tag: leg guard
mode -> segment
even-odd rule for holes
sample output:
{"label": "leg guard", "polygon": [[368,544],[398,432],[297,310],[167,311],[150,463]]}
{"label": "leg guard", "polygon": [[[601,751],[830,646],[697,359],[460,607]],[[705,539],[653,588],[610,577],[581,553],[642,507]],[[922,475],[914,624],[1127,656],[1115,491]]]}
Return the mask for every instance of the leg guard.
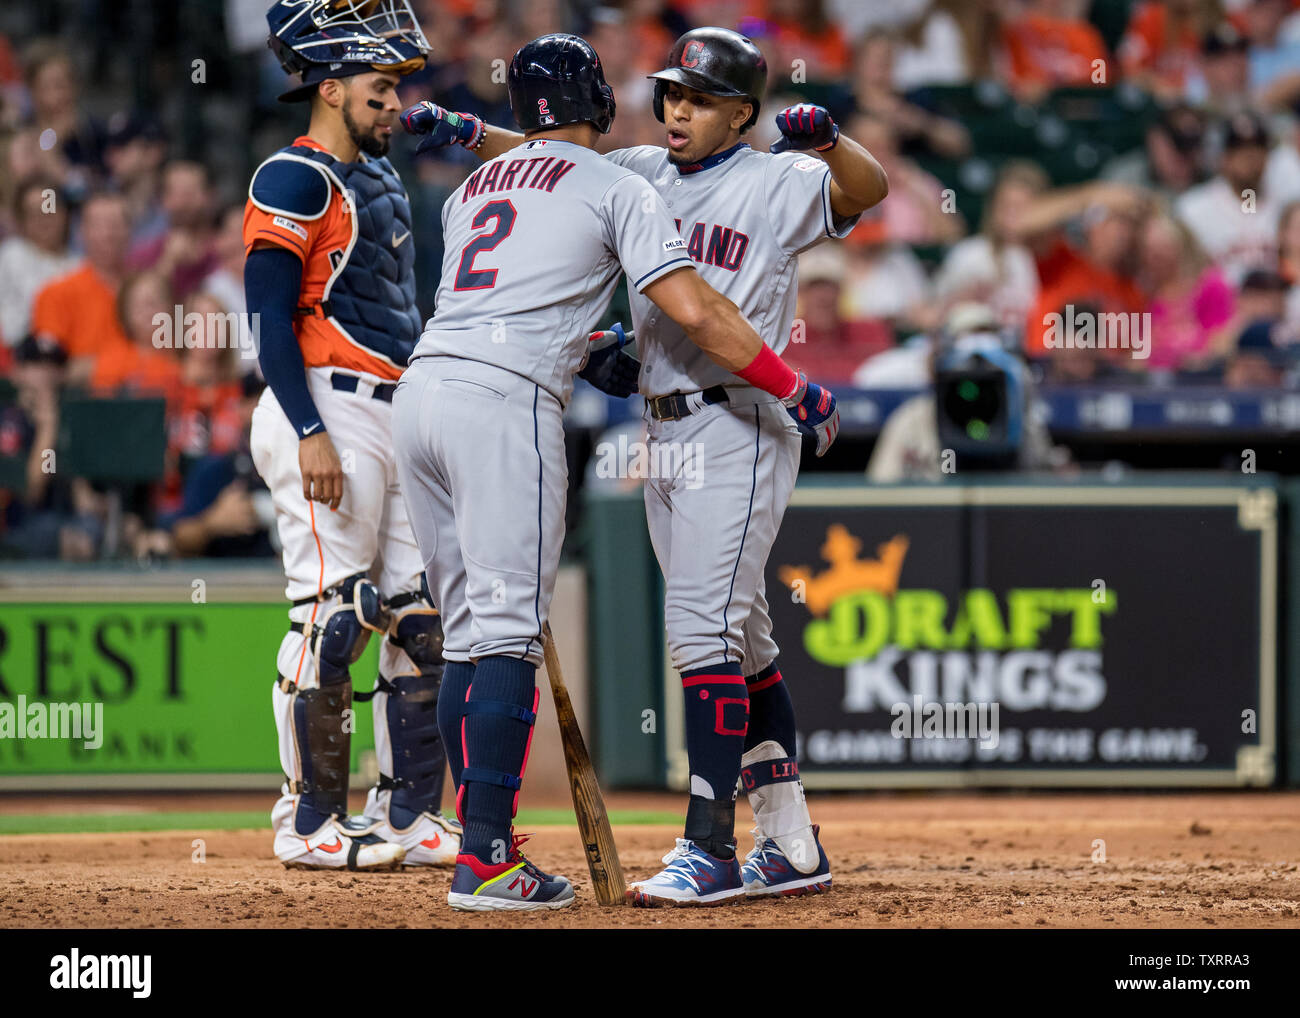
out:
{"label": "leg guard", "polygon": [[290,697],[294,747],[300,779],[287,781],[289,794],[300,796],[294,827],[300,835],[313,833],[332,815],[347,816],[346,798],[350,763],[350,725],[345,724],[344,711],[351,702],[351,684],[345,674],[344,681],[303,691],[287,680],[279,680],[280,689]]}
{"label": "leg guard", "polygon": [[438,728],[438,698],[443,669],[441,654],[442,634],[438,613],[418,594],[396,596],[389,605],[394,615],[380,654],[380,674],[371,693],[354,695],[359,702],[373,699],[373,719],[380,776],[367,804],[367,815],[386,817],[394,829],[408,829],[424,811],[434,815],[440,810],[446,758]]}
{"label": "leg guard", "polygon": [[319,622],[308,628],[306,624],[297,624],[294,628],[308,636],[321,687],[351,679],[348,668],[362,655],[372,632],[386,633],[391,623],[391,617],[378,589],[362,575],[348,577],[337,589],[337,600],[328,607]]}
{"label": "leg guard", "polygon": [[[281,660],[275,696],[278,724],[288,723],[288,748],[282,734],[282,755],[289,753],[286,795],[298,797],[293,826],[297,834],[312,834],[334,815],[345,817],[350,758],[350,737],[354,726],[349,712],[353,693],[349,668],[364,648],[371,632],[386,624],[387,617],[377,590],[362,575],[350,577],[321,596],[317,621],[292,622],[282,653],[283,659],[296,641],[300,666],[292,672],[301,682],[284,677],[288,660]],[[301,662],[308,652],[312,658],[311,669],[303,676]],[[318,599],[295,603],[295,612]]]}
{"label": "leg guard", "polygon": [[535,669],[530,663],[514,658],[493,656],[479,660],[464,712],[462,726],[465,763],[456,811],[466,829],[462,851],[488,863],[501,862],[511,849],[511,821],[515,815],[534,730],[539,693],[535,683]]}
{"label": "leg guard", "polygon": [[800,872],[811,873],[819,867],[819,849],[816,842],[795,758],[787,756],[779,743],[768,740],[746,752],[742,758],[741,782],[747,793],[757,824],[762,834],[776,842],[779,848]]}

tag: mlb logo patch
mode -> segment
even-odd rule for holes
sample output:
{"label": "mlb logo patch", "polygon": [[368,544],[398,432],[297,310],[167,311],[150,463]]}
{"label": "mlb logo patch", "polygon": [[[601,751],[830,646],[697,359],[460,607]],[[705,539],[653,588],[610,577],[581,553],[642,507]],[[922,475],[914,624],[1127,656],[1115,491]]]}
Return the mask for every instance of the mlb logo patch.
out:
{"label": "mlb logo patch", "polygon": [[686,243],[681,237],[666,241],[662,245],[665,252],[670,252],[685,249]]}
{"label": "mlb logo patch", "polygon": [[298,236],[305,241],[308,239],[308,230],[294,221],[285,217],[277,215],[273,219],[273,225],[289,231]]}

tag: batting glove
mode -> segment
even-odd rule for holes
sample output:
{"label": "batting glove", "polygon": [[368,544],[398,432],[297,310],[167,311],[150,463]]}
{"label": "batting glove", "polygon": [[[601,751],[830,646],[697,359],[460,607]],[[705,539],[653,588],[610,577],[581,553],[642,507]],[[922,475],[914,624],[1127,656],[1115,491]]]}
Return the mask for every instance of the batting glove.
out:
{"label": "batting glove", "polygon": [[457,144],[471,150],[477,148],[485,136],[486,126],[482,120],[469,114],[457,113],[445,109],[431,102],[423,101],[405,109],[400,116],[401,123],[408,134],[425,136],[416,149],[417,154]]}
{"label": "batting glove", "polygon": [[840,421],[835,399],[830,390],[808,381],[804,372],[798,372],[796,389],[782,401],[798,429],[802,434],[815,436],[817,440],[816,457],[822,457],[837,437]]}
{"label": "batting glove", "polygon": [[594,333],[590,336],[586,361],[578,375],[602,391],[618,398],[625,398],[637,391],[641,363],[622,348],[634,339],[635,332],[625,332],[621,323],[615,323],[610,329]]}
{"label": "batting glove", "polygon": [[825,108],[808,104],[799,104],[787,108],[776,114],[775,121],[783,136],[770,146],[770,152],[777,153],[789,150],[801,151],[805,150],[828,151],[836,146],[839,135],[839,127]]}

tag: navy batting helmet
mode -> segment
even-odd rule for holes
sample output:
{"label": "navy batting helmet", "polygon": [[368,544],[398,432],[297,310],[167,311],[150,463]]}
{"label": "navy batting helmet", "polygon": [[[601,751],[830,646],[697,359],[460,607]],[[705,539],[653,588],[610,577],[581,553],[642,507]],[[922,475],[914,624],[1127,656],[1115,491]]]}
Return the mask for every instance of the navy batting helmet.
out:
{"label": "navy batting helmet", "polygon": [[602,135],[609,132],[615,115],[615,101],[613,91],[604,79],[598,55],[586,40],[571,34],[549,34],[530,41],[514,55],[508,74],[508,89],[511,108],[518,127],[525,131],[551,128],[573,123],[591,122]]}
{"label": "navy batting helmet", "polygon": [[741,128],[742,133],[750,128],[757,120],[761,100],[766,90],[766,62],[759,48],[748,38],[728,29],[707,27],[689,31],[677,40],[671,52],[667,68],[648,77],[655,80],[653,105],[656,116],[660,121],[664,120],[663,105],[668,83],[675,83],[705,94],[744,98],[753,105],[752,114]]}
{"label": "navy batting helmet", "polygon": [[287,73],[300,75],[302,84],[279,97],[286,103],[308,98],[320,81],[328,77],[343,77],[376,69],[404,75],[424,67],[430,47],[407,0],[276,0],[266,14],[270,35],[268,44]]}

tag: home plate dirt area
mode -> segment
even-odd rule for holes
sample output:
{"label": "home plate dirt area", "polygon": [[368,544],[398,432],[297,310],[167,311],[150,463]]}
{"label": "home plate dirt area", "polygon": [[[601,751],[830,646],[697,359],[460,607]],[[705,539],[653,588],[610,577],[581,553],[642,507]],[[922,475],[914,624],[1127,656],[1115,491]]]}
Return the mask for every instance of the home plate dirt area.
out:
{"label": "home plate dirt area", "polygon": [[[519,831],[537,831],[524,850],[545,870],[567,874],[577,887],[578,903],[565,910],[532,914],[461,914],[447,907],[448,870],[369,873],[287,871],[270,856],[269,808],[274,794],[15,796],[0,797],[0,830],[51,830],[0,835],[0,928],[168,928],[713,927],[760,928],[1048,927],[1163,928],[1300,927],[1300,792],[1153,793],[946,793],[810,794],[810,804],[832,863],[834,887],[828,894],[691,909],[604,908],[595,903],[576,830],[571,824],[520,825]],[[681,829],[667,819],[684,811],[683,795],[614,793],[607,798],[611,814],[633,819],[614,828],[627,879],[651,875]],[[190,829],[165,829],[169,812],[227,818]],[[108,830],[95,816],[152,817],[142,830]],[[741,853],[749,851],[747,803],[737,803]],[[228,818],[259,809],[269,813],[265,828]],[[80,818],[90,831],[75,831]]]}

